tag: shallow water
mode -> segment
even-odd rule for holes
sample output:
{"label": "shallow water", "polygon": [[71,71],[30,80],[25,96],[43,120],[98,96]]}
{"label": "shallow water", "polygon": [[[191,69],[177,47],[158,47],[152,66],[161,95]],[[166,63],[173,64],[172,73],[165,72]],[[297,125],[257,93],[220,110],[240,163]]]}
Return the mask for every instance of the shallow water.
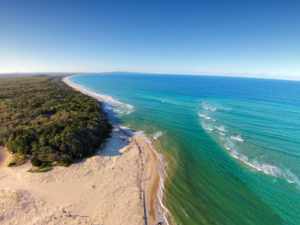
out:
{"label": "shallow water", "polygon": [[164,75],[116,73],[78,76],[69,77],[70,81],[98,94],[109,104],[105,105],[118,114],[112,118],[117,122],[132,129],[144,131],[160,149],[168,162],[167,172],[168,176],[165,181],[164,203],[171,213],[177,224],[254,224],[285,224],[293,225],[300,224],[300,86],[300,82],[257,79],[196,76]]}

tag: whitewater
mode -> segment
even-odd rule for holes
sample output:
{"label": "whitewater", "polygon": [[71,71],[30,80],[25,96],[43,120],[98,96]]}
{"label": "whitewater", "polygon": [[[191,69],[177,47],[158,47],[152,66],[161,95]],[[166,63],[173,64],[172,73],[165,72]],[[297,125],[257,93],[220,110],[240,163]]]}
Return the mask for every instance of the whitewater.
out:
{"label": "whitewater", "polygon": [[[159,194],[164,213],[170,224],[208,224],[231,225],[240,224],[295,225],[300,224],[300,181],[300,165],[299,161],[300,149],[300,134],[297,129],[300,125],[300,82],[221,77],[118,73],[89,74],[70,77],[70,81],[82,86],[100,100],[106,102],[105,107],[110,110],[116,123],[137,131],[149,141],[163,159]],[[285,207],[287,201],[289,206]]]}

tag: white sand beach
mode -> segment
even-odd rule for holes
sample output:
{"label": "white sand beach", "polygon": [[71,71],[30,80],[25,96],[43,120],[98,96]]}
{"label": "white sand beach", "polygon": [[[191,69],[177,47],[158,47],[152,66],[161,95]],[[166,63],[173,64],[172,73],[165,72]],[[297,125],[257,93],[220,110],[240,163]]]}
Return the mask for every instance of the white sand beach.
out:
{"label": "white sand beach", "polygon": [[159,176],[156,169],[157,158],[150,145],[147,141],[125,128],[114,127],[111,138],[100,149],[98,153],[91,157],[82,160],[67,167],[54,167],[51,171],[43,173],[36,173],[28,172],[32,167],[30,163],[17,167],[6,167],[11,157],[4,149],[0,150],[0,224],[8,225],[17,224],[27,225],[56,224],[103,224],[107,225],[140,224],[156,224],[154,205],[157,205],[157,191],[159,184]]}
{"label": "white sand beach", "polygon": [[[156,197],[156,192],[158,181],[158,176],[155,170],[156,159],[148,143],[141,138],[135,135],[131,136],[129,132],[115,127],[112,136],[98,154],[67,167],[55,167],[51,171],[44,173],[35,173],[27,172],[32,166],[28,163],[22,166],[11,168],[2,165],[8,162],[8,158],[5,158],[0,169],[0,223],[3,224],[145,224],[143,194],[145,190],[147,219],[148,224],[154,224],[153,201],[153,193]],[[3,155],[5,150],[1,150]]]}

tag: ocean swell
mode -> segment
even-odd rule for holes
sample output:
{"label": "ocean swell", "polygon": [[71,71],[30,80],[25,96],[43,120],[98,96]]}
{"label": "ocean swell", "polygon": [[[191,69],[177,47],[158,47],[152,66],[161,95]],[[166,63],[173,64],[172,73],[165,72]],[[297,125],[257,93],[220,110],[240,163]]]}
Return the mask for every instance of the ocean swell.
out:
{"label": "ocean swell", "polygon": [[250,161],[247,156],[241,154],[236,151],[232,151],[230,154],[231,156],[240,161],[249,167],[265,174],[268,175],[275,177],[280,177],[287,181],[289,183],[293,183],[298,185],[299,187],[300,183],[299,178],[288,169],[283,169],[270,164],[264,163],[257,160],[254,160]]}
{"label": "ocean swell", "polygon": [[206,104],[208,103],[202,102],[202,105],[203,109],[212,111],[216,111],[217,109],[217,107]]}
{"label": "ocean swell", "polygon": [[[266,160],[259,159],[259,156],[253,159],[250,159],[243,153],[240,150],[243,146],[244,139],[241,134],[233,134],[233,132],[229,130],[223,125],[215,125],[214,121],[210,115],[216,110],[216,106],[212,108],[205,103],[201,103],[203,104],[203,108],[210,111],[210,113],[197,113],[201,120],[201,125],[204,130],[211,136],[219,142],[224,149],[228,152],[230,156],[242,163],[248,167],[264,174],[267,175],[278,178],[281,178],[292,184],[296,184],[300,187],[300,182],[298,177],[292,172],[286,168],[281,168],[278,166],[273,165],[270,163],[263,162]],[[213,120],[207,120],[208,117]]]}

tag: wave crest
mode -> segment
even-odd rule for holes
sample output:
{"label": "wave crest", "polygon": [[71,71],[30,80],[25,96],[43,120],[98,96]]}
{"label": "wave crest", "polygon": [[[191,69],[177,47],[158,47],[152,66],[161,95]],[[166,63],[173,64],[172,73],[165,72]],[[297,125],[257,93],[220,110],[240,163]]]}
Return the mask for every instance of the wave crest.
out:
{"label": "wave crest", "polygon": [[82,85],[78,85],[71,82],[70,81],[67,76],[67,78],[64,78],[64,82],[75,89],[85,94],[98,100],[99,101],[104,103],[104,109],[107,111],[112,110],[117,113],[124,114],[129,114],[133,112],[134,106],[129,104],[124,103],[115,98],[114,98],[111,96],[106,95],[97,93]]}
{"label": "wave crest", "polygon": [[231,139],[239,142],[243,142],[245,140],[240,136],[242,135],[238,135],[236,136],[232,136],[230,137]]}
{"label": "wave crest", "polygon": [[208,124],[203,123],[202,126],[204,129],[210,132],[211,132],[215,129],[212,128],[214,127]]}
{"label": "wave crest", "polygon": [[202,118],[206,117],[208,115],[204,114],[198,113],[198,116]]}
{"label": "wave crest", "polygon": [[153,134],[153,138],[156,140],[162,136],[163,134],[164,136],[164,132],[160,131],[157,132]]}
{"label": "wave crest", "polygon": [[226,128],[223,126],[218,126],[220,127],[216,126],[215,127],[216,129],[222,132],[227,132]]}
{"label": "wave crest", "polygon": [[229,139],[228,138],[224,145],[224,147],[229,153],[232,157],[241,162],[247,166],[255,170],[274,177],[279,177],[285,180],[289,183],[295,183],[299,185],[300,187],[300,183],[299,178],[288,169],[283,169],[281,168],[268,163],[262,162],[260,162],[258,158],[251,160],[246,156],[238,151],[238,150],[234,142]]}
{"label": "wave crest", "polygon": [[203,109],[212,111],[216,111],[217,109],[218,108],[213,106],[206,104],[208,103],[202,102],[202,105]]}

